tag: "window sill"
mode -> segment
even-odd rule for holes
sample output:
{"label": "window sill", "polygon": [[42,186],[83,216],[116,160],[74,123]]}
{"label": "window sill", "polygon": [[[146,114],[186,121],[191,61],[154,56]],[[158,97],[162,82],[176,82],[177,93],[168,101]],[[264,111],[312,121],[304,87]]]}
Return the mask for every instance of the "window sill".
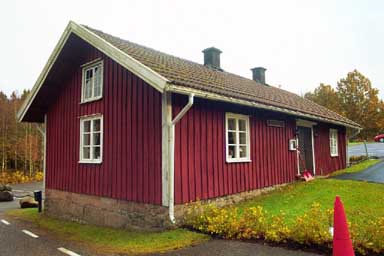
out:
{"label": "window sill", "polygon": [[248,162],[252,162],[252,160],[248,159],[226,159],[226,163],[241,163],[245,162],[244,163]]}
{"label": "window sill", "polygon": [[102,160],[81,160],[77,163],[84,164],[102,164]]}
{"label": "window sill", "polygon": [[104,97],[101,96],[99,97],[93,98],[82,101],[79,103],[80,105],[83,104],[94,102],[102,99]]}
{"label": "window sill", "polygon": [[338,157],[340,155],[336,154],[333,154],[332,156],[332,154],[329,156],[334,157]]}

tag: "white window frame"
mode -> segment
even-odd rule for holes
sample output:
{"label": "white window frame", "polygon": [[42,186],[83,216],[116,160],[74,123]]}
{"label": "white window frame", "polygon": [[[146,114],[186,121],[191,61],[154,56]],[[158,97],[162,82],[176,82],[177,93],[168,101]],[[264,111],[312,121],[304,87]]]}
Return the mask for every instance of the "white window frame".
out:
{"label": "white window frame", "polygon": [[[103,117],[100,113],[95,115],[87,116],[80,117],[80,146],[79,159],[79,163],[87,163],[98,164],[102,163],[103,157]],[[93,120],[100,120],[100,158],[98,159],[94,159],[93,152],[93,147],[95,146],[93,142]],[[83,156],[83,152],[84,138],[83,134],[84,132],[83,130],[85,121],[91,121],[90,128],[90,159],[84,159]]]}
{"label": "white window frame", "polygon": [[330,149],[330,153],[331,157],[337,157],[338,155],[338,130],[336,129],[330,129],[329,132]]}
{"label": "white window frame", "polygon": [[[103,60],[97,59],[95,60],[90,62],[83,65],[82,66],[82,78],[81,97],[81,103],[91,102],[102,98],[103,96],[103,74],[104,69]],[[99,66],[101,74],[100,79],[100,95],[96,96],[94,96],[94,88],[95,82],[94,84],[95,79],[92,79],[92,96],[88,98],[85,98],[85,88],[86,82],[85,84],[86,76],[86,72],[91,69],[94,69]]]}
{"label": "white window frame", "polygon": [[[226,113],[225,116],[225,129],[226,135],[225,133],[226,141],[226,162],[230,163],[243,162],[249,162],[251,161],[250,154],[251,149],[250,140],[250,127],[249,116],[245,115],[238,114],[232,113]],[[229,139],[228,120],[231,119],[235,119],[236,121],[236,144],[231,144],[231,146],[235,146],[236,148],[236,152],[237,156],[234,158],[230,158],[229,155]],[[239,121],[237,120],[244,120],[246,124],[246,142],[245,146],[247,147],[247,153],[246,157],[239,157],[240,152],[239,150],[240,146],[239,133]]]}

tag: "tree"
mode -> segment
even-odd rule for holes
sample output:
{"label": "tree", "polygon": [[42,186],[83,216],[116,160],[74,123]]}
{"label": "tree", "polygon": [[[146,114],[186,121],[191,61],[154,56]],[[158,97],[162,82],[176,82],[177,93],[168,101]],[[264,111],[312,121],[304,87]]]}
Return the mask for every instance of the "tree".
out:
{"label": "tree", "polygon": [[384,102],[378,98],[378,89],[372,87],[370,80],[358,71],[356,70],[348,73],[346,78],[343,78],[338,81],[336,89],[329,85],[322,84],[313,91],[306,93],[304,97],[330,109],[362,125],[363,129],[359,137],[363,139],[371,140],[376,134],[384,132]]}
{"label": "tree", "polygon": [[362,125],[364,129],[361,134],[362,137],[366,139],[371,139],[382,127],[377,126],[381,124],[379,119],[382,114],[383,102],[379,99],[378,94],[379,93],[378,89],[372,87],[370,80],[363,75],[359,71],[355,70],[348,73],[346,78],[341,79],[337,84],[337,91],[342,114],[348,118]]}
{"label": "tree", "polygon": [[341,113],[341,110],[339,102],[339,98],[337,92],[329,85],[328,85],[321,83],[320,86],[315,89],[313,93],[309,92],[304,95],[304,97],[317,103],[318,104],[323,106],[338,113]]}
{"label": "tree", "polygon": [[4,93],[0,92],[0,151],[1,149],[0,156],[0,172],[4,172],[7,166],[7,158],[9,142],[8,139],[8,132],[9,114],[8,116],[9,108],[8,99],[6,95]]}
{"label": "tree", "polygon": [[42,142],[42,136],[37,128],[38,124],[24,123],[18,123],[16,116],[17,112],[28,93],[28,91],[24,91],[20,97],[15,91],[9,97],[0,91],[0,173],[2,172],[16,170],[23,170],[25,175],[32,176],[34,172],[42,170],[43,157]]}

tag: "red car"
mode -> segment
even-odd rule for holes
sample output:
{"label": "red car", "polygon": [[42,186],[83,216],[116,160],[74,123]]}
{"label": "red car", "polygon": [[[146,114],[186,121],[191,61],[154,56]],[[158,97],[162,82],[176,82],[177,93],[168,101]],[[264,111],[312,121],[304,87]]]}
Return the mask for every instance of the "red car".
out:
{"label": "red car", "polygon": [[375,136],[374,139],[375,142],[384,142],[384,134],[382,134]]}

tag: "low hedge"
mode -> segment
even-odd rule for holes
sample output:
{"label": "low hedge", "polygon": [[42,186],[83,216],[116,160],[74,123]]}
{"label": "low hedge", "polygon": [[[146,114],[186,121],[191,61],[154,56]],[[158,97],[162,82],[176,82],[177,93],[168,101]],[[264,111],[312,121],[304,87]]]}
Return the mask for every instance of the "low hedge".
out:
{"label": "low hedge", "polygon": [[357,156],[351,156],[349,159],[351,163],[357,163],[368,159],[368,157],[364,155],[361,155]]}
{"label": "low hedge", "polygon": [[[286,222],[284,211],[277,215],[271,215],[260,206],[241,209],[233,206],[232,207],[220,208],[210,204],[204,205],[198,202],[191,205],[190,209],[187,213],[184,220],[186,227],[205,233],[227,239],[254,240],[261,240],[272,243],[282,244],[293,247],[310,248],[314,248],[319,251],[330,253],[332,248],[332,236],[330,232],[330,227],[333,226],[333,210],[329,209],[324,211],[319,203],[313,203],[309,211],[298,217],[292,222]],[[371,255],[376,254],[381,256],[384,251],[384,218],[371,219],[365,226],[349,224],[355,250],[358,254],[365,255]]]}
{"label": "low hedge", "polygon": [[1,173],[0,174],[0,184],[15,184],[33,182],[38,181],[42,181],[43,179],[43,172],[40,172],[40,171],[33,174],[32,176],[26,175],[21,171],[5,171]]}

